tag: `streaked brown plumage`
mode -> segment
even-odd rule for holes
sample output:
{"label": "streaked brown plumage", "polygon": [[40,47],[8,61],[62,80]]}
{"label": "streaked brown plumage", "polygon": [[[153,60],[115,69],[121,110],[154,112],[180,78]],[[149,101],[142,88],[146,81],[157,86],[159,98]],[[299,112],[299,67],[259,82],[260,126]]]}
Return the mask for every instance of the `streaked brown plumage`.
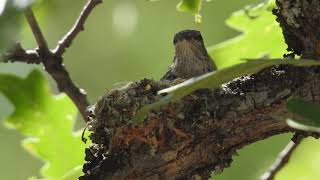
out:
{"label": "streaked brown plumage", "polygon": [[160,80],[173,80],[177,78],[187,79],[205,74],[206,73],[216,70],[216,67],[213,61],[208,54],[204,45],[201,33],[196,30],[185,30],[177,33],[174,38],[175,54],[173,63],[170,67],[168,72]]}

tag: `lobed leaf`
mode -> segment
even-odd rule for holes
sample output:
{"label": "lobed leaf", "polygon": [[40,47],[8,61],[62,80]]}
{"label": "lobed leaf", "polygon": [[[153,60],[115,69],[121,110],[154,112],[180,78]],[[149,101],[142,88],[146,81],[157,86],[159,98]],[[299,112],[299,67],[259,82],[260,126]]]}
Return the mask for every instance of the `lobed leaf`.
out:
{"label": "lobed leaf", "polygon": [[42,74],[38,71],[34,70],[25,79],[9,74],[0,74],[0,92],[14,105],[15,109],[13,113],[4,121],[6,126],[17,130],[27,137],[23,142],[23,145],[26,150],[43,160],[46,164],[41,168],[41,173],[44,178],[56,179],[60,179],[77,167],[83,165],[84,161],[84,150],[86,146],[81,140],[81,132],[73,132],[74,125],[77,113],[77,109],[72,102],[66,95],[62,94],[54,96],[50,94],[48,83]]}
{"label": "lobed leaf", "polygon": [[230,66],[241,63],[241,59],[246,58],[256,58],[268,55],[269,58],[277,58],[282,56],[286,51],[286,45],[284,41],[281,29],[276,21],[276,17],[272,14],[272,10],[275,6],[274,0],[269,0],[265,2],[253,7],[248,7],[242,10],[233,13],[231,17],[226,21],[227,25],[236,30],[242,32],[242,34],[233,38],[216,45],[208,47],[208,52],[215,62],[218,68],[230,67]]}

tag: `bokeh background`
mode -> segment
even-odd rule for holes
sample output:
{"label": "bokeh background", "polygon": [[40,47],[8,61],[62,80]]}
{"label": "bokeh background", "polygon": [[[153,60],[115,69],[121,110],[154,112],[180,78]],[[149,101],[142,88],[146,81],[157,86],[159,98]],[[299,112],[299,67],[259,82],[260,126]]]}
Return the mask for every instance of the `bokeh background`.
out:
{"label": "bokeh background", "polygon": [[[137,80],[145,77],[158,79],[165,73],[173,58],[173,48],[172,41],[175,33],[184,29],[196,29],[201,30],[207,46],[216,44],[224,40],[234,37],[240,33],[226,26],[224,21],[233,12],[242,8],[247,5],[262,2],[257,0],[243,0],[239,1],[231,0],[214,0],[204,5],[202,10],[203,20],[202,24],[196,26],[191,14],[177,12],[175,8],[179,0],[165,0],[151,2],[144,0],[105,0],[103,4],[97,7],[87,21],[85,31],[79,35],[65,55],[65,64],[75,82],[87,91],[91,102],[95,102],[105,91],[120,83]],[[290,134],[284,134],[248,146],[239,152],[231,168],[226,169],[223,174],[215,176],[214,180],[228,180],[232,179],[243,180],[253,180],[259,177],[275,159],[277,155],[287,143],[290,138]],[[22,137],[15,131],[7,129],[0,123],[0,138],[2,142],[0,153],[0,179],[9,180],[24,180],[31,176],[38,176],[42,162],[26,152],[20,144]],[[68,30],[74,22],[86,1],[76,1],[56,0],[48,2],[46,7],[34,8],[50,47],[54,48],[57,42]],[[36,66],[14,63],[16,64],[0,64],[0,73],[4,72],[17,74],[24,77]],[[21,40],[24,47],[35,48],[35,41],[26,24],[21,34]],[[3,119],[13,111],[13,106],[0,94],[0,120]],[[313,149],[307,146],[297,150],[302,154]],[[76,128],[84,127],[80,117]],[[296,174],[304,169],[294,166]],[[56,92],[55,83],[48,77],[51,82],[52,88]],[[58,128],[56,133],[60,133]]]}

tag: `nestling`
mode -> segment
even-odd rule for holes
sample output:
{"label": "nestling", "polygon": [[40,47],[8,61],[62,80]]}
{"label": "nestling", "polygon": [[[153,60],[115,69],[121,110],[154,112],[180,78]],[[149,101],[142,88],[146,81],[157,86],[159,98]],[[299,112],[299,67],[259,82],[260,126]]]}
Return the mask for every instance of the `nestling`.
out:
{"label": "nestling", "polygon": [[185,30],[179,32],[175,35],[173,43],[175,47],[175,54],[174,58],[173,63],[170,67],[168,72],[160,80],[173,80],[177,78],[188,79],[193,77],[202,75],[209,72],[216,70],[216,67],[213,61],[208,54],[204,44],[202,36],[200,32],[196,30]]}

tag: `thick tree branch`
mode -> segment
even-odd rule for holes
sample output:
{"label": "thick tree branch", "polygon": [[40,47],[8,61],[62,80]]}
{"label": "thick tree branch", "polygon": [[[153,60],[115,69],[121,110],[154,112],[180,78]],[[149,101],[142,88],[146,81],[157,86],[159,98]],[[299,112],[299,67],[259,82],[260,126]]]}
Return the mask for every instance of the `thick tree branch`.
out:
{"label": "thick tree branch", "polygon": [[88,161],[84,168],[85,176],[81,179],[192,179],[196,177],[207,179],[213,170],[217,174],[232,163],[232,156],[238,150],[249,144],[277,134],[296,131],[288,126],[284,120],[293,115],[286,110],[285,105],[288,98],[294,96],[300,97],[309,101],[320,102],[320,67],[295,67],[287,65],[268,68],[256,74],[236,79],[224,85],[221,89],[211,90],[200,90],[185,97],[179,102],[170,104],[157,111],[151,112],[143,124],[136,126],[130,125],[131,119],[140,107],[158,100],[156,92],[171,85],[170,83],[144,80],[130,84],[124,88],[110,91],[95,105],[95,117],[90,123],[90,127],[93,132],[91,136],[93,144],[87,151],[86,161]]}
{"label": "thick tree branch", "polygon": [[[320,6],[319,2],[315,0],[308,1],[283,1],[277,0],[276,2],[278,7],[272,11],[277,16],[277,20],[282,28],[285,40],[288,46],[287,50],[292,51],[292,54],[300,55],[305,58],[320,59],[320,40],[318,35],[320,30],[319,26],[320,24],[319,20],[320,16]],[[289,159],[294,151],[299,145],[301,141],[305,136],[300,134],[296,134],[292,140],[287,146],[280,154],[278,159],[262,177],[262,179],[267,180],[275,179],[274,178],[279,171],[288,163]]]}
{"label": "thick tree branch", "polygon": [[277,174],[289,161],[292,155],[295,150],[300,144],[301,142],[306,136],[298,133],[297,132],[289,143],[283,150],[279,155],[278,159],[276,161],[270,168],[262,177],[262,180],[273,180]]}
{"label": "thick tree branch", "polygon": [[70,31],[59,41],[58,45],[54,51],[57,57],[58,56],[62,56],[66,49],[67,48],[72,44],[72,42],[80,32],[84,30],[84,24],[89,15],[95,7],[101,3],[102,3],[102,0],[89,0],[87,4],[85,6],[78,19]]}

